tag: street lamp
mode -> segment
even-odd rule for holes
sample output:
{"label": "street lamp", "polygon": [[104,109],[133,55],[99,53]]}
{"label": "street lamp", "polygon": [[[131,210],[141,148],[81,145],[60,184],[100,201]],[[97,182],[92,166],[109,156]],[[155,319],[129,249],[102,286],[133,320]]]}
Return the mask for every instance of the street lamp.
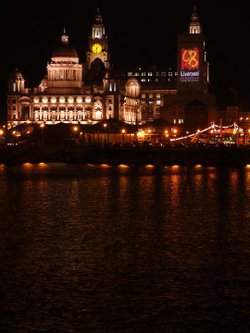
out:
{"label": "street lamp", "polygon": [[44,146],[44,129],[45,125],[43,122],[40,126],[41,132],[41,146]]}
{"label": "street lamp", "polygon": [[167,144],[167,143],[169,139],[169,130],[165,129],[167,130],[164,130],[164,136],[163,143],[166,144]]}
{"label": "street lamp", "polygon": [[80,141],[82,142],[83,137],[83,133],[84,132],[80,131],[79,136]]}
{"label": "street lamp", "polygon": [[186,131],[186,147],[188,144],[188,139],[189,131]]}
{"label": "street lamp", "polygon": [[174,142],[176,140],[177,130],[175,127],[173,130],[174,135],[173,133],[174,138]]}
{"label": "street lamp", "polygon": [[4,134],[4,130],[2,129],[0,129],[0,145],[2,145],[2,138]]}
{"label": "street lamp", "polygon": [[122,132],[122,143],[124,143],[124,135],[126,132],[125,128],[124,130],[123,128],[121,132]]}
{"label": "street lamp", "polygon": [[79,128],[78,130],[78,126],[74,126],[73,129],[73,130],[75,137],[76,143],[77,145],[79,140],[77,136],[77,135]]}
{"label": "street lamp", "polygon": [[104,123],[103,126],[106,134],[106,138],[104,143],[105,143],[109,141],[108,138],[107,127],[108,127],[107,123]]}

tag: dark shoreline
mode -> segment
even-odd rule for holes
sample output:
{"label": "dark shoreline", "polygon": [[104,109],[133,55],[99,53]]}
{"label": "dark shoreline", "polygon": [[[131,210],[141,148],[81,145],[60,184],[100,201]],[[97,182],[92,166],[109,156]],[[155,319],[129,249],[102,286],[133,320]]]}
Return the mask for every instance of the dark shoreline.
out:
{"label": "dark shoreline", "polygon": [[0,150],[0,164],[13,165],[26,163],[30,163],[34,164],[43,162],[46,163],[51,163],[92,164],[104,164],[117,165],[121,164],[134,165],[145,165],[149,164],[158,165],[195,165],[199,164],[203,165],[214,166],[220,165],[227,166],[244,166],[250,163],[250,147],[188,147],[183,148],[171,147],[121,147],[88,145],[78,146],[71,146],[50,145],[46,146],[27,146],[5,147]]}

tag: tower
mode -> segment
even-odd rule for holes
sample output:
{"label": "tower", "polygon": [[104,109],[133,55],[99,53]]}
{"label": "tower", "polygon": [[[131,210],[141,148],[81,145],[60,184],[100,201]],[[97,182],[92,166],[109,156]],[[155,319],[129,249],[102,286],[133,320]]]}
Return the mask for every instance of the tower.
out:
{"label": "tower", "polygon": [[216,120],[216,104],[215,95],[208,92],[209,81],[208,64],[206,57],[205,42],[205,37],[202,32],[202,28],[200,24],[196,6],[195,6],[189,23],[188,32],[178,35],[178,42],[177,67],[178,68],[177,87],[177,94],[166,100],[165,106],[166,108],[164,118],[175,126],[177,126],[179,131],[184,133],[187,131],[196,131],[199,129],[204,129]]}
{"label": "tower", "polygon": [[119,114],[120,96],[118,84],[116,76],[113,70],[109,69],[108,71],[107,69],[105,76],[103,80],[103,90],[105,98],[105,106],[106,112],[105,117],[106,119],[113,118],[119,119]]}
{"label": "tower", "polygon": [[8,113],[7,118],[12,126],[17,125],[17,120],[20,119],[24,121],[28,120],[30,116],[30,100],[28,96],[27,97],[28,92],[28,88],[25,88],[25,84],[26,82],[22,74],[16,67],[11,74],[8,81],[8,86],[7,107]]}
{"label": "tower", "polygon": [[88,50],[86,54],[86,74],[84,78],[85,84],[90,85],[101,85],[106,72],[110,67],[108,48],[108,39],[105,32],[105,28],[103,24],[102,19],[99,8],[97,8],[94,23],[92,26],[92,31],[89,37],[88,46]]}
{"label": "tower", "polygon": [[125,88],[125,94],[123,106],[123,118],[126,123],[137,125],[136,124],[141,121],[141,117],[140,96],[140,86],[137,79],[134,77],[130,77],[126,83]]}
{"label": "tower", "polygon": [[178,75],[177,88],[178,92],[203,93],[207,93],[209,81],[208,69],[208,65],[206,57],[205,42],[205,37],[202,33],[202,28],[200,24],[196,6],[195,6],[190,20],[189,27],[189,32],[185,34],[180,34],[178,38]]}
{"label": "tower", "polygon": [[44,81],[40,86],[41,90],[46,89],[47,93],[58,93],[61,91],[63,93],[81,92],[82,84],[82,77],[83,71],[82,64],[79,63],[79,58],[77,52],[75,48],[69,44],[69,37],[64,28],[63,34],[61,36],[61,41],[60,45],[56,47],[53,51],[50,62],[47,66],[47,77]]}

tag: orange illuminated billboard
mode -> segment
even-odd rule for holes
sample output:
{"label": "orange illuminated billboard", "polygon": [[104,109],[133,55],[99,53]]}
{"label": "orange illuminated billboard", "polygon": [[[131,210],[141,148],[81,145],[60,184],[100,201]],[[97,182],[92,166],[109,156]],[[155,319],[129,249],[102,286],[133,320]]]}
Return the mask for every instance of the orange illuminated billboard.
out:
{"label": "orange illuminated billboard", "polygon": [[181,52],[180,71],[180,81],[183,82],[195,82],[199,81],[200,72],[199,71],[200,60],[199,53],[199,48],[195,47],[191,48],[181,48]]}
{"label": "orange illuminated billboard", "polygon": [[199,49],[195,47],[196,48],[192,48],[186,49],[188,48],[182,48],[181,51],[181,70],[187,69],[191,71],[196,70],[198,70],[199,66]]}

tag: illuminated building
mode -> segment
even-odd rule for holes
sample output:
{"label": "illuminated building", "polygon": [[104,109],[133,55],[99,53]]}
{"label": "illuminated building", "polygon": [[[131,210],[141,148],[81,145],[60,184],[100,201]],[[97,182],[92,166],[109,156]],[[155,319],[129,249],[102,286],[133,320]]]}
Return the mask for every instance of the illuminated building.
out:
{"label": "illuminated building", "polygon": [[216,106],[215,95],[208,93],[209,79],[209,64],[207,60],[205,46],[205,37],[202,33],[202,28],[200,24],[198,15],[195,6],[189,25],[189,29],[188,33],[178,35],[178,55],[177,59],[178,63],[177,90],[176,94],[165,99],[164,108],[161,117],[167,120],[171,123],[175,124],[186,130],[195,130],[206,127],[209,124],[216,121]]}
{"label": "illuminated building", "polygon": [[[204,40],[196,11],[192,15],[189,27],[189,34],[179,36],[178,54],[178,72],[168,67],[159,69],[157,67],[147,68],[141,67],[128,71],[117,70],[110,62],[110,55],[108,47],[108,40],[99,10],[97,11],[88,42],[88,49],[86,53],[85,63],[81,63],[77,50],[70,43],[69,37],[65,29],[61,37],[60,45],[54,48],[50,60],[47,65],[47,73],[38,87],[27,88],[25,79],[18,69],[14,70],[8,81],[7,115],[8,127],[12,128],[24,122],[54,124],[60,123],[79,124],[93,124],[113,117],[129,124],[144,124],[158,118],[163,118],[174,124],[187,127],[194,127],[201,123],[207,125],[213,117],[210,106],[214,106],[214,96],[208,93],[208,69],[205,57]],[[194,108],[192,103],[196,103]]]}

